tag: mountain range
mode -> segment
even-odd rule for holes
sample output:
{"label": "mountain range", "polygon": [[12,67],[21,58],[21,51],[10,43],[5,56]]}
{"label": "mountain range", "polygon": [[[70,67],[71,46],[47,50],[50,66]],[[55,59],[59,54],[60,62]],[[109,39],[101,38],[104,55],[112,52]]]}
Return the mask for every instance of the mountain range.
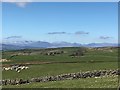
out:
{"label": "mountain range", "polygon": [[0,50],[15,50],[24,49],[39,48],[50,48],[65,47],[81,47],[79,46],[88,47],[101,47],[112,46],[116,47],[119,45],[115,43],[96,43],[82,44],[76,43],[62,42],[55,42],[51,43],[42,41],[30,41],[24,40],[26,41],[22,40],[24,41],[20,41],[8,42],[4,42],[1,44],[0,45]]}

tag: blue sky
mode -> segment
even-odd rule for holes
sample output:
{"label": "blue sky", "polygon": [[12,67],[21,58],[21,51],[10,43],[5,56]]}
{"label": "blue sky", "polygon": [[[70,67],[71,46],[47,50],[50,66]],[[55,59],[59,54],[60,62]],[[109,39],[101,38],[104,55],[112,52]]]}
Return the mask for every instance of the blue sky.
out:
{"label": "blue sky", "polygon": [[3,38],[18,38],[22,39],[40,41],[57,42],[64,41],[68,42],[87,43],[99,43],[103,42],[116,43],[118,40],[118,9],[117,2],[107,3],[108,2],[99,3],[95,2],[85,3],[81,2],[77,3],[72,3],[66,2],[68,3],[52,3],[54,2],[43,3],[37,2],[39,3],[25,3],[20,5],[16,3],[3,3],[2,15],[3,33]]}

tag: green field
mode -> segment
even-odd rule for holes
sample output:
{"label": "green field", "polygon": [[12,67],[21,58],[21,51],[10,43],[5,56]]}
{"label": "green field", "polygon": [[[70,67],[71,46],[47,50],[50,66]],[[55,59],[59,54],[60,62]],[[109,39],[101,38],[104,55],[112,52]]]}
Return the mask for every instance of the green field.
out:
{"label": "green field", "polygon": [[4,87],[7,88],[118,88],[118,77],[103,77],[99,78],[89,78],[85,79],[71,80],[67,80],[54,82],[40,83],[33,83],[29,84],[17,85],[14,86],[10,85]]}
{"label": "green field", "polygon": [[[34,49],[11,51],[3,51],[3,57],[4,59],[8,59],[11,61],[7,62],[3,62],[3,66],[7,66],[13,64],[20,64],[20,63],[24,64],[28,63],[29,69],[27,70],[23,70],[19,73],[18,73],[14,71],[3,71],[3,79],[17,79],[15,78],[29,79],[37,77],[49,76],[53,75],[57,75],[67,73],[82,72],[86,71],[101,70],[117,69],[118,67],[118,48],[111,48],[109,47],[97,49],[95,48],[85,48],[86,51],[83,56],[72,57],[69,55],[75,52],[75,51],[80,49],[81,51],[81,48],[76,47],[72,48],[68,47],[70,48],[65,48],[47,49]],[[72,87],[85,88],[100,88],[98,87],[106,88],[111,87],[109,88],[116,87],[117,87],[117,76],[115,77],[105,77],[94,79],[96,78],[92,78],[73,80],[67,80],[54,82],[40,83],[33,83],[26,85],[19,85],[11,86],[13,85],[3,86],[6,87],[20,87],[18,88],[25,87],[32,87],[30,88],[39,87],[47,87],[52,88],[52,87],[56,88],[63,87]],[[55,51],[54,50],[60,51],[64,51],[65,52],[61,54],[49,55],[45,55],[44,53],[51,51]],[[14,55],[16,54],[20,54],[18,53],[30,54],[28,55]],[[11,58],[11,54],[16,56]],[[95,82],[96,80],[96,84]]]}
{"label": "green field", "polygon": [[18,73],[14,71],[3,71],[3,79],[9,79],[22,78],[27,79],[36,77],[45,76],[55,75],[67,73],[87,71],[100,70],[100,69],[102,70],[107,69],[109,70],[110,68],[115,69],[117,69],[117,62],[115,63],[116,62],[112,63],[114,62],[110,62],[106,63],[77,63],[73,64],[75,63],[70,64],[72,63],[62,64],[50,64],[36,65],[32,65],[28,66],[30,67],[30,69],[21,71],[22,72]]}

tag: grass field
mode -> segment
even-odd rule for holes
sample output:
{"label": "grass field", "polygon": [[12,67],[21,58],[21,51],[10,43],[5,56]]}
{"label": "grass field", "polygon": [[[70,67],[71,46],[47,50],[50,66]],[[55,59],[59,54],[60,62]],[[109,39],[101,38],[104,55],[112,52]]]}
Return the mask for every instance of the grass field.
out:
{"label": "grass field", "polygon": [[12,85],[14,86],[10,85],[4,87],[3,85],[3,88],[118,88],[118,77],[116,76],[114,77],[108,77],[94,78],[81,79],[75,80],[68,80],[60,81],[54,82],[56,81],[44,83],[33,83],[29,84],[25,85],[27,84],[19,85],[14,85],[16,86]]}
{"label": "grass field", "polygon": [[30,67],[30,69],[21,71],[22,72],[18,73],[14,71],[3,71],[3,79],[10,79],[21,78],[28,79],[36,77],[45,76],[55,75],[67,73],[87,71],[100,70],[101,68],[101,70],[113,68],[111,69],[117,69],[117,62],[111,62],[105,63],[101,62],[103,63],[86,63],[88,64],[84,63],[77,63],[73,64],[75,63],[60,64],[48,64],[36,65],[32,65],[28,66]]}
{"label": "grass field", "polygon": [[[118,49],[116,48],[112,48],[112,49],[107,47],[105,48],[100,48],[100,50],[96,50],[95,48],[85,49],[87,50],[84,55],[84,56],[75,57],[71,57],[70,54],[79,49],[81,49],[77,47],[73,47],[75,48],[65,48],[47,49],[34,49],[28,50],[10,51],[4,51],[3,54],[3,58],[12,60],[9,62],[3,62],[3,66],[6,65],[22,63],[28,63],[32,65],[28,65],[29,67],[29,69],[28,70],[24,70],[19,73],[18,73],[14,71],[3,71],[3,79],[14,79],[19,78],[28,79],[38,77],[48,76],[53,75],[57,75],[66,73],[70,73],[88,71],[110,69],[117,69],[118,67]],[[97,79],[93,78],[74,80],[67,80],[54,82],[42,83],[33,83],[26,85],[19,85],[15,86],[9,85],[4,87],[13,87],[17,88],[24,87],[32,87],[30,88],[39,87],[47,87],[51,88],[53,87],[57,88],[62,87],[71,87],[72,85],[73,89],[75,87],[82,88],[86,87],[87,88],[97,88],[101,87],[105,88],[110,87],[117,87],[117,77],[105,77],[101,78],[97,78]],[[66,53],[58,54],[52,56],[41,54],[42,53],[52,51],[54,50],[61,50],[65,52]],[[12,54],[24,53],[33,53],[30,55],[17,55],[11,58],[10,58]],[[49,62],[49,64],[45,64],[42,62]]]}

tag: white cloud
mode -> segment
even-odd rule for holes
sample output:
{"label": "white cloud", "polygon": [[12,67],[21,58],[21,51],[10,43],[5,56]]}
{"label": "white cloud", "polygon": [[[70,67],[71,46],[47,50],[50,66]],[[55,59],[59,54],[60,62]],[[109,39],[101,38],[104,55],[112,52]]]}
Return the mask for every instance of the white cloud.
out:
{"label": "white cloud", "polygon": [[28,3],[33,1],[31,0],[0,0],[0,2],[6,2],[15,4],[20,7],[24,8],[27,4]]}
{"label": "white cloud", "polygon": [[79,31],[75,32],[76,36],[77,35],[89,34],[89,32]]}
{"label": "white cloud", "polygon": [[109,39],[113,37],[105,36],[101,36],[98,38],[103,39]]}
{"label": "white cloud", "polygon": [[65,32],[50,32],[47,34],[68,34]]}
{"label": "white cloud", "polygon": [[25,2],[20,2],[15,4],[18,5],[20,7],[24,8],[25,7],[27,3]]}
{"label": "white cloud", "polygon": [[21,2],[31,2],[33,0],[0,0],[0,1],[5,2],[14,2],[12,3]]}
{"label": "white cloud", "polygon": [[18,39],[23,37],[21,36],[11,36],[9,37],[4,38],[6,39]]}

